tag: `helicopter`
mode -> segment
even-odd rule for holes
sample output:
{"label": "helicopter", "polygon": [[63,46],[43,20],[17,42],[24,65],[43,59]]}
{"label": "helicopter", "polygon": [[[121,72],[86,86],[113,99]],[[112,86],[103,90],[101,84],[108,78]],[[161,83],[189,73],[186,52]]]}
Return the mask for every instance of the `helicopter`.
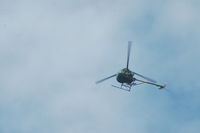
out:
{"label": "helicopter", "polygon": [[[120,87],[113,85],[111,86],[113,87],[127,91],[129,91],[130,92],[132,87],[137,85],[146,84],[153,85],[157,87],[158,89],[162,89],[166,87],[166,85],[159,84],[154,80],[152,79],[135,72],[131,71],[129,68],[129,61],[131,49],[132,43],[131,41],[128,41],[128,46],[127,59],[126,68],[124,68],[119,72],[110,76],[100,80],[95,83],[97,84],[101,83],[111,78],[116,77],[116,79],[121,85]],[[136,78],[136,76],[140,77],[141,78],[143,79]]]}

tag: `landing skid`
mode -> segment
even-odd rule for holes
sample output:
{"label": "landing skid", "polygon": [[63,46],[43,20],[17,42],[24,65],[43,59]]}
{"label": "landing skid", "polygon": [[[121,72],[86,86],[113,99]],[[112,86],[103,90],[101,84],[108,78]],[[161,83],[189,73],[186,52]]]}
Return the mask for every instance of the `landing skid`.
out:
{"label": "landing skid", "polygon": [[113,85],[110,86],[123,90],[130,92],[132,87],[133,86],[140,85],[144,83],[137,83],[139,84],[133,83],[131,84],[121,84],[121,86],[120,87]]}
{"label": "landing skid", "polygon": [[126,88],[122,86],[120,87],[113,85],[111,86],[122,90],[129,91],[130,93],[131,87],[126,87]]}

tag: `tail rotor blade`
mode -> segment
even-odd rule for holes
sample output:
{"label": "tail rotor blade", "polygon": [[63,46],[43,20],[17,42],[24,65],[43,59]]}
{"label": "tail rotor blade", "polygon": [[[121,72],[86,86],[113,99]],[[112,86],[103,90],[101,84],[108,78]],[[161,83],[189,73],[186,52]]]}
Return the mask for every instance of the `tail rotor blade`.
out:
{"label": "tail rotor blade", "polygon": [[132,42],[130,40],[128,43],[128,47],[127,60],[127,64],[126,68],[128,69],[129,65],[129,60],[131,47],[132,46]]}
{"label": "tail rotor blade", "polygon": [[134,74],[145,79],[154,83],[156,83],[156,81],[152,79],[142,75],[134,72]]}
{"label": "tail rotor blade", "polygon": [[116,74],[113,75],[103,79],[96,82],[96,84],[98,84],[104,81],[114,77],[118,75]]}

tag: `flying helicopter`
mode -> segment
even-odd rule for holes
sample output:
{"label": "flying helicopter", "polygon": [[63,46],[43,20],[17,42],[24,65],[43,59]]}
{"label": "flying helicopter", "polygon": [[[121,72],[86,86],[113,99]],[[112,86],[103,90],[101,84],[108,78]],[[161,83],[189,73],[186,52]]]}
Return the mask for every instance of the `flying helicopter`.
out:
{"label": "flying helicopter", "polygon": [[116,79],[121,85],[120,87],[113,85],[112,85],[113,87],[127,91],[131,91],[131,89],[132,87],[137,85],[146,84],[153,85],[160,89],[162,89],[166,87],[166,85],[159,84],[154,80],[152,79],[135,72],[131,71],[129,68],[129,61],[131,49],[132,43],[131,41],[128,41],[128,46],[127,59],[126,68],[124,68],[119,72],[110,76],[100,80],[95,83],[97,84],[102,83],[102,82],[114,77],[116,77]]}

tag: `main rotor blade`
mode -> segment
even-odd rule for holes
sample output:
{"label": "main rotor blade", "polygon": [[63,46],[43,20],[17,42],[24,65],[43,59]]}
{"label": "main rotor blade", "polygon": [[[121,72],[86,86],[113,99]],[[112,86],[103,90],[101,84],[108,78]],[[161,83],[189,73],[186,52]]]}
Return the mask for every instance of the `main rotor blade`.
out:
{"label": "main rotor blade", "polygon": [[113,77],[117,76],[117,74],[115,74],[113,75],[108,77],[98,81],[95,83],[97,84],[102,82]]}
{"label": "main rotor blade", "polygon": [[156,81],[152,79],[142,75],[134,72],[134,74],[143,78],[154,83],[156,83]]}
{"label": "main rotor blade", "polygon": [[131,47],[132,46],[132,42],[130,41],[128,41],[128,47],[127,60],[127,68],[126,66],[127,70],[129,66],[129,60]]}

